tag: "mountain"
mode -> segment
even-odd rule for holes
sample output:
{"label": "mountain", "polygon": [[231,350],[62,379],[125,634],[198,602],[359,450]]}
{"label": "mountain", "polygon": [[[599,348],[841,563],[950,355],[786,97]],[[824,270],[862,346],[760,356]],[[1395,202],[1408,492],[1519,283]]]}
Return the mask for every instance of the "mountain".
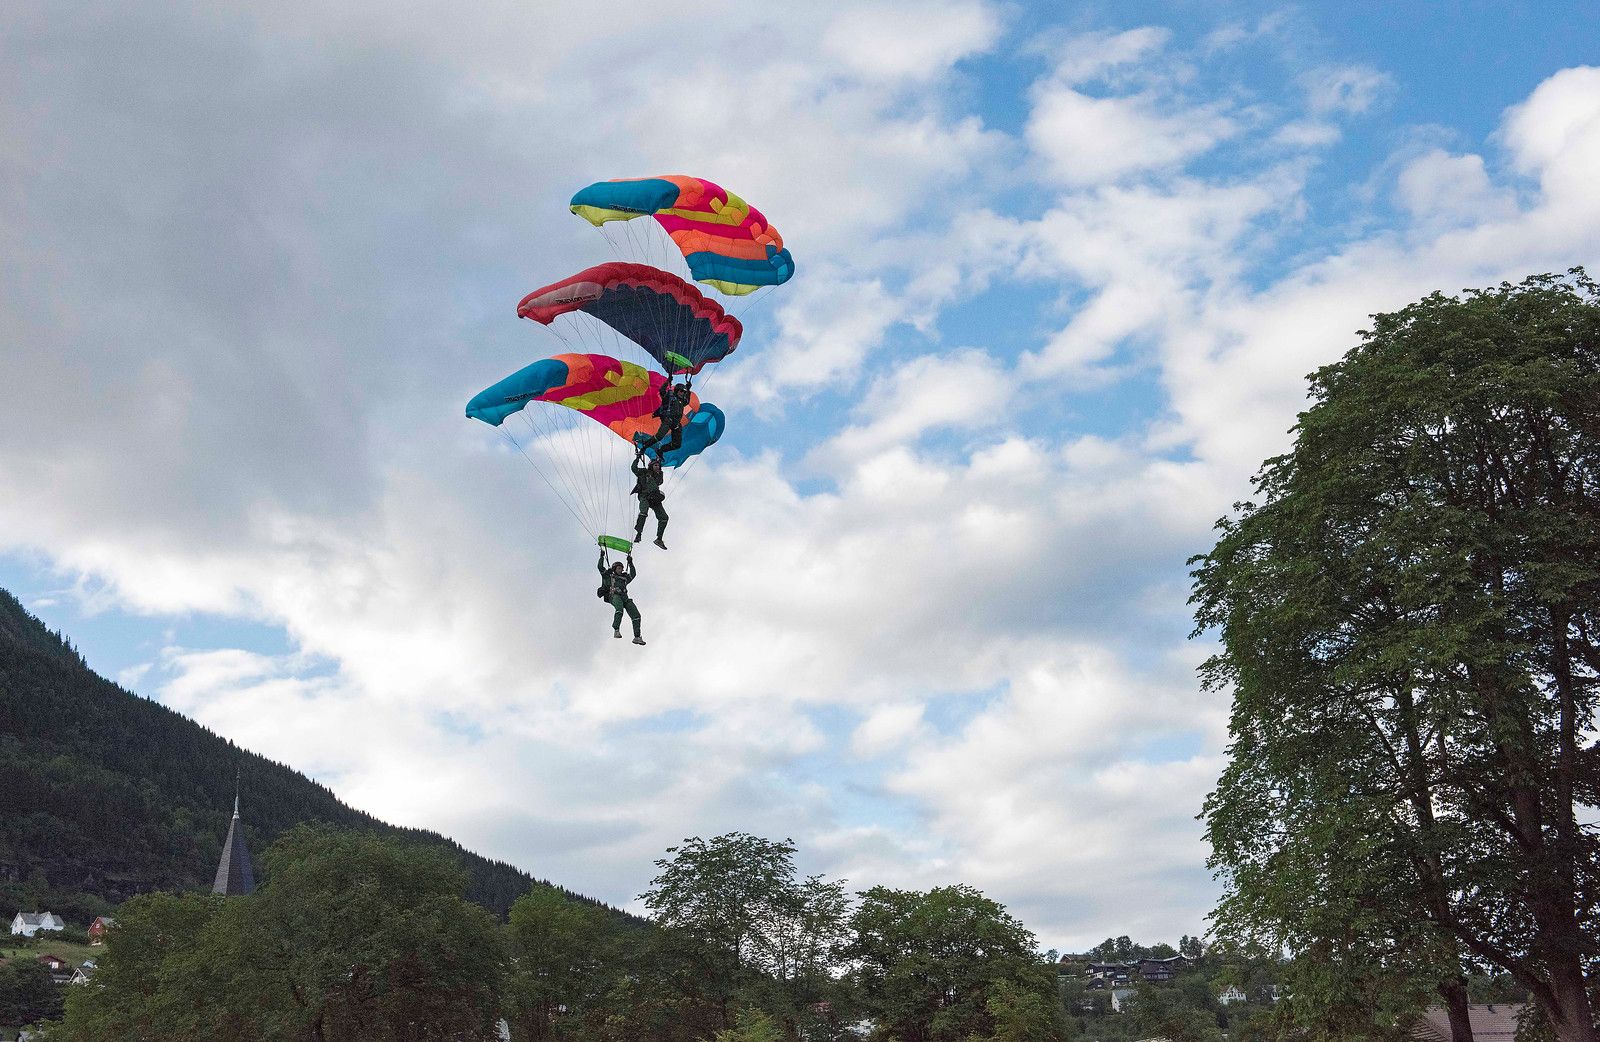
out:
{"label": "mountain", "polygon": [[[552,886],[508,864],[475,855],[437,833],[391,826],[341,803],[331,791],[286,766],[247,751],[169,709],[131,693],[91,671],[66,636],[50,631],[8,592],[0,588],[0,919],[19,909],[50,908],[78,929],[132,895],[153,890],[179,891],[210,887],[230,820],[237,768],[244,798],[242,822],[250,851],[259,854],[283,831],[306,821],[376,831],[450,849],[469,874],[468,898],[503,917],[514,900],[535,885]],[[557,886],[575,899],[598,903]]]}

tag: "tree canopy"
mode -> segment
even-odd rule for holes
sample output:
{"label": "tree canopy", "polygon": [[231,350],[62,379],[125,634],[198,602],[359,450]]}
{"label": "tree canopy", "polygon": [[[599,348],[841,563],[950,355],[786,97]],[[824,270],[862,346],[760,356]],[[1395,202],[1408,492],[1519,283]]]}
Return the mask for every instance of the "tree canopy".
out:
{"label": "tree canopy", "polygon": [[1198,627],[1218,634],[1222,647],[1202,670],[1208,686],[1233,693],[1228,767],[1204,807],[1207,832],[1227,891],[1217,914],[1218,931],[1313,956],[1297,960],[1292,1003],[1304,1029],[1375,1030],[1441,995],[1458,1021],[1465,1015],[1464,973],[1477,968],[1501,969],[1528,990],[1560,1039],[1587,1042],[1596,1037],[1585,982],[1598,956],[1595,808],[1600,784],[1593,738],[1600,642],[1600,293],[1580,269],[1453,297],[1436,293],[1394,314],[1377,315],[1356,349],[1311,377],[1312,406],[1300,417],[1292,450],[1265,463],[1256,479],[1257,498],[1220,522],[1218,544],[1193,563]]}

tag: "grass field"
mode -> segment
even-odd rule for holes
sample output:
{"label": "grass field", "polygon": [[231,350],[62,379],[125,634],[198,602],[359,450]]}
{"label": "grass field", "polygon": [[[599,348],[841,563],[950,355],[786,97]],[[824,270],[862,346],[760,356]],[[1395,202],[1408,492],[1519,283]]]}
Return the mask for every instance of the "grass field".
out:
{"label": "grass field", "polygon": [[15,938],[0,936],[0,958],[33,958],[45,954],[53,954],[65,960],[75,968],[85,960],[95,958],[104,952],[104,948],[47,939],[43,940],[24,941],[18,945]]}

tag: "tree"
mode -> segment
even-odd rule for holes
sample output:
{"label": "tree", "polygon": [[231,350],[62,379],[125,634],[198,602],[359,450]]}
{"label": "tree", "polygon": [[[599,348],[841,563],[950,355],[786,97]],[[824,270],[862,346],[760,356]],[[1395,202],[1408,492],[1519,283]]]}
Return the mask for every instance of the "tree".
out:
{"label": "tree", "polygon": [[1132,1001],[1130,1015],[1133,1026],[1139,1035],[1161,1037],[1173,1042],[1222,1042],[1224,1036],[1218,1026],[1214,1012],[1207,1008],[1208,1000],[1196,1005],[1175,989],[1141,985]]}
{"label": "tree", "polygon": [[315,1042],[472,1042],[493,1037],[502,962],[497,931],[488,913],[464,900],[465,877],[456,865],[440,851],[363,834],[302,827],[285,835],[266,852],[266,883],[251,897],[147,895],[123,905],[93,983],[70,994],[61,1038],[69,1040],[158,1037],[179,1042],[235,1038],[267,1038]]}
{"label": "tree", "polygon": [[1016,1010],[1020,993],[1038,994],[1058,1010],[1054,969],[1042,962],[1032,935],[1000,905],[968,886],[945,886],[925,892],[897,890],[880,886],[864,891],[852,921],[854,938],[847,950],[863,1010],[877,1025],[876,1037],[907,1042],[952,1042],[974,1035],[987,1038],[997,1027],[989,1002],[996,998]]}
{"label": "tree", "polygon": [[575,1036],[583,1022],[593,1015],[622,972],[620,948],[611,916],[597,906],[573,900],[551,887],[535,887],[512,905],[508,930],[511,955],[504,1004],[515,1042],[534,1042]]}
{"label": "tree", "polygon": [[[1596,835],[1583,810],[1600,802],[1600,759],[1592,740],[1600,644],[1600,290],[1578,269],[1451,298],[1437,293],[1395,314],[1378,315],[1355,351],[1312,376],[1313,406],[1299,418],[1293,450],[1266,462],[1255,480],[1260,504],[1240,504],[1194,572],[1197,631],[1218,630],[1222,649],[1202,669],[1208,687],[1233,690],[1230,762],[1205,806],[1206,831],[1226,887],[1217,929],[1342,962],[1333,973],[1381,968],[1382,1005],[1414,1006],[1430,991],[1445,998],[1458,1039],[1471,1036],[1465,1027],[1465,973],[1478,965],[1502,969],[1527,989],[1563,1042],[1593,1042],[1596,1035],[1584,978],[1597,957]],[[1304,1009],[1311,980],[1302,975],[1292,1000]]]}
{"label": "tree", "polygon": [[1002,979],[995,982],[985,1002],[985,1008],[994,1027],[981,1042],[1059,1042],[1065,1037],[1061,1002],[1035,988],[1023,987],[1013,980]]}
{"label": "tree", "polygon": [[734,1008],[742,1002],[757,1005],[778,1016],[789,1033],[797,1034],[818,1003],[839,1001],[833,968],[847,933],[848,902],[842,882],[829,882],[815,876],[797,880],[792,841],[775,842],[743,833],[731,833],[707,841],[694,836],[667,851],[672,857],[656,861],[659,872],[642,898],[658,920],[700,961],[703,982],[721,1010],[721,1028],[732,1025]]}
{"label": "tree", "polygon": [[53,982],[49,970],[33,958],[20,958],[0,965],[0,1026],[18,1027],[49,1019],[60,1014],[62,1007],[61,988]]}

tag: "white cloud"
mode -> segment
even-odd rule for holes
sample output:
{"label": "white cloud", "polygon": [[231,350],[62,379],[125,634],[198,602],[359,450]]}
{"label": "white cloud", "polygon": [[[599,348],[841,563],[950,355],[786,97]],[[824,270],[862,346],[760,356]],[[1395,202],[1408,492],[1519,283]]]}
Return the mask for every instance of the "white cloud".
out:
{"label": "white cloud", "polygon": [[851,737],[851,749],[857,757],[879,757],[896,749],[915,736],[923,727],[924,706],[916,703],[891,703],[873,708],[856,728]]}
{"label": "white cloud", "polygon": [[1358,114],[1366,112],[1383,96],[1395,88],[1395,81],[1391,75],[1364,65],[1322,67],[1308,73],[1302,78],[1311,112],[1319,116],[1339,113]]}
{"label": "white cloud", "polygon": [[981,351],[970,349],[939,355],[923,355],[875,381],[853,411],[865,422],[848,428],[818,449],[821,454],[850,458],[864,457],[912,441],[930,429],[955,426],[970,430],[986,428],[1004,422],[1003,408],[1013,392],[1011,375],[998,360]]}
{"label": "white cloud", "polygon": [[1517,209],[1513,193],[1493,185],[1486,171],[1482,157],[1475,155],[1451,155],[1441,150],[1432,150],[1405,165],[1398,177],[1397,192],[1400,203],[1419,221],[1429,224],[1470,224],[1512,216]]}
{"label": "white cloud", "polygon": [[1171,38],[1171,31],[1160,27],[1146,26],[1121,32],[1095,32],[1073,36],[1059,48],[1054,72],[1055,79],[1065,85],[1076,85],[1091,81],[1119,69],[1144,62],[1166,47]]}
{"label": "white cloud", "polygon": [[1163,112],[1155,96],[1147,94],[1094,98],[1059,83],[1038,88],[1027,128],[1027,139],[1054,179],[1066,185],[1089,185],[1117,181],[1133,173],[1174,167],[1207,151],[1239,130],[1237,125],[1219,105],[1204,105],[1170,113]]}
{"label": "white cloud", "polygon": [[1509,111],[1501,129],[1518,170],[1537,176],[1544,196],[1565,206],[1590,207],[1586,216],[1594,212],[1594,171],[1600,168],[1600,67],[1578,67],[1560,71],[1539,85],[1529,98]]}
{"label": "white cloud", "polygon": [[977,3],[924,4],[879,3],[854,6],[843,10],[824,30],[822,40],[825,50],[838,56],[850,73],[868,80],[886,79],[931,80],[940,77],[955,61],[988,50],[999,36],[1000,22],[996,10]]}
{"label": "white cloud", "polygon": [[1272,136],[1272,142],[1289,148],[1306,149],[1325,147],[1334,144],[1340,139],[1341,133],[1334,124],[1315,120],[1297,120],[1283,124]]}

